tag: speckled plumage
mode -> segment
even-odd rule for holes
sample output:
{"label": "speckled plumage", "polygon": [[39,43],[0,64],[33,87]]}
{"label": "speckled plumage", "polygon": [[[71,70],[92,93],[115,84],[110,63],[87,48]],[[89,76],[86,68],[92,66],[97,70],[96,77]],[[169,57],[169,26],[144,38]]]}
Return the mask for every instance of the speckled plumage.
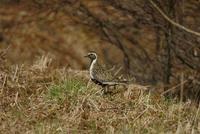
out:
{"label": "speckled plumage", "polygon": [[114,74],[110,71],[107,70],[103,67],[99,65],[97,61],[98,59],[98,57],[96,53],[92,52],[90,54],[89,52],[87,56],[84,56],[90,58],[91,61],[89,71],[91,80],[95,83],[104,87],[104,86],[111,85],[109,86],[114,85],[125,84],[128,82],[126,81],[117,81],[117,79],[116,79]]}

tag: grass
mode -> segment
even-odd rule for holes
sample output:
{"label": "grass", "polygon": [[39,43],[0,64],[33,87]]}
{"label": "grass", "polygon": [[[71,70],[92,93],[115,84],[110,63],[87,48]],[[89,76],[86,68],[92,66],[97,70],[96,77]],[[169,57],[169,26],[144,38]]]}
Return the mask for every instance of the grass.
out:
{"label": "grass", "polygon": [[71,96],[72,97],[77,96],[81,93],[85,91],[87,89],[86,84],[81,81],[82,80],[74,79],[68,79],[66,80],[65,80],[57,84],[55,84],[51,85],[48,89],[49,89],[49,91],[48,95],[49,99],[54,99],[62,101],[67,97]]}
{"label": "grass", "polygon": [[[79,64],[84,64],[76,57],[66,57],[66,51],[68,56],[83,53],[76,50],[85,43],[87,50],[92,44],[98,49],[102,44],[97,37],[91,39],[94,35],[86,36],[85,28],[72,24],[67,23],[66,20],[71,20],[71,17],[66,16],[66,12],[60,11],[55,15],[49,14],[49,10],[46,12],[39,12],[33,8],[35,10],[30,11],[29,6],[23,6],[26,8],[12,7],[7,11],[7,7],[2,7],[1,12],[2,23],[9,23],[5,30],[6,40],[11,39],[12,46],[8,52],[8,61],[0,60],[0,133],[8,134],[17,133],[34,133],[38,134],[49,133],[110,133],[120,133],[124,134],[133,133],[137,134],[146,133],[200,133],[200,122],[199,107],[188,100],[185,103],[178,100],[144,92],[140,87],[129,87],[129,89],[113,95],[103,95],[99,94],[100,88],[94,85],[86,86],[88,81],[87,74],[82,75],[82,71],[71,71],[63,69],[55,68],[58,65],[69,66],[65,63],[71,63],[73,67]],[[49,56],[58,60],[50,60],[47,56],[39,57],[37,62],[32,61],[37,53],[43,54],[43,51],[53,53]],[[8,65],[9,60],[13,64],[25,63],[25,66],[12,66]],[[18,26],[17,25],[9,26],[12,22],[17,23],[24,22]],[[19,9],[26,14],[21,16],[21,11],[19,15]],[[1,42],[2,46],[10,44]],[[48,31],[49,26],[54,33]],[[117,51],[115,47],[109,50]],[[41,24],[44,25],[44,29],[41,29]],[[60,44],[59,47],[55,47],[55,44]],[[59,21],[53,22],[52,19],[56,21],[59,17]],[[73,47],[66,47],[66,45],[71,46]],[[40,18],[48,18],[46,20]],[[69,24],[68,28],[65,24]]]}
{"label": "grass", "polygon": [[11,67],[4,71],[6,75],[6,81],[0,81],[5,84],[0,91],[0,133],[35,133],[39,134],[48,133],[124,133],[122,134],[131,133],[200,133],[200,121],[199,108],[191,103],[190,101],[180,102],[178,99],[166,98],[157,94],[149,93],[144,91],[141,86],[137,85],[131,86],[125,91],[110,95],[103,95],[99,94],[100,88],[93,84],[87,85],[88,81],[87,74],[80,75],[82,71],[71,71],[60,69],[52,69],[49,65],[42,69],[37,69],[37,66],[25,66]]}

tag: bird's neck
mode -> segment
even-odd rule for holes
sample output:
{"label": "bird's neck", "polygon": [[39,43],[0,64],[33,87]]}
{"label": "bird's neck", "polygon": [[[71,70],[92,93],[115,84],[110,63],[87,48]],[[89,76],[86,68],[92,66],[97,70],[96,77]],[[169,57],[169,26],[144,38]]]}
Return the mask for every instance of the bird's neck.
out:
{"label": "bird's neck", "polygon": [[94,79],[94,72],[93,74],[94,67],[97,61],[97,58],[93,60],[91,60],[91,62],[89,70],[90,75],[91,79]]}

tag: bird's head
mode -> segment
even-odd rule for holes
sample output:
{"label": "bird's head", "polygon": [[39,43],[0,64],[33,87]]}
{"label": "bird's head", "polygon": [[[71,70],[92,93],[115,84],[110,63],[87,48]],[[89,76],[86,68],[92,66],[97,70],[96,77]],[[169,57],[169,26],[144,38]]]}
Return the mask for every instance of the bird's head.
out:
{"label": "bird's head", "polygon": [[92,60],[98,59],[97,58],[97,54],[94,52],[90,52],[85,56],[83,57],[87,57]]}

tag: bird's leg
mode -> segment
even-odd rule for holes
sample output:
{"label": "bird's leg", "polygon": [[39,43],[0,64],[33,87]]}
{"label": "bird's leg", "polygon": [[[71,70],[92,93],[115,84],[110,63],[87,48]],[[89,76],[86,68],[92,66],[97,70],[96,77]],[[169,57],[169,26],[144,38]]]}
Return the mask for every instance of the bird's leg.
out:
{"label": "bird's leg", "polygon": [[103,96],[105,91],[105,87],[101,86],[100,89],[102,90],[100,90],[96,93],[100,93],[101,96]]}
{"label": "bird's leg", "polygon": [[91,84],[91,79],[89,79],[88,83],[87,81],[87,86],[86,86],[88,89]]}
{"label": "bird's leg", "polygon": [[103,94],[107,94],[109,89],[109,88],[110,87],[106,86],[104,87],[103,88]]}
{"label": "bird's leg", "polygon": [[109,87],[105,86],[104,89],[103,93],[106,94],[107,94],[108,88]]}

